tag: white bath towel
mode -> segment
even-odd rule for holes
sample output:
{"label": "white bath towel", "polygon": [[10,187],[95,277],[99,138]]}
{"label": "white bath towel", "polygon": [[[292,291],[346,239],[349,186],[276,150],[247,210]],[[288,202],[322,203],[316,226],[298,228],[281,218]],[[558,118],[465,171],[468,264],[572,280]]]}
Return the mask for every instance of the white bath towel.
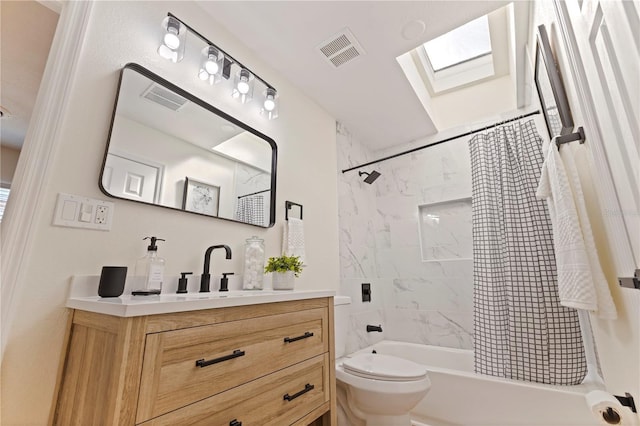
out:
{"label": "white bath towel", "polygon": [[283,254],[290,256],[298,256],[303,264],[305,263],[305,242],[303,221],[300,219],[290,217],[285,223],[283,229]]}
{"label": "white bath towel", "polygon": [[535,196],[547,200],[553,231],[553,237],[557,268],[559,295],[561,304],[568,307],[587,310],[604,319],[615,319],[617,314],[606,279],[600,265],[594,240],[575,163],[569,149],[565,147],[559,152],[553,139],[549,145],[548,153],[542,169],[541,178]]}

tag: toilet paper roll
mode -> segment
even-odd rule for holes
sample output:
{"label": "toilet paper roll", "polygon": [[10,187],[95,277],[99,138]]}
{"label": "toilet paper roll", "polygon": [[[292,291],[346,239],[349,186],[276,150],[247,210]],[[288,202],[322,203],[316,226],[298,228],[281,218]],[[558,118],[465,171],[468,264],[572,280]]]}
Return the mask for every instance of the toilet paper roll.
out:
{"label": "toilet paper roll", "polygon": [[601,425],[612,425],[633,426],[637,426],[636,415],[628,407],[624,407],[613,395],[601,390],[595,390],[586,394],[585,398],[589,408],[597,420]]}

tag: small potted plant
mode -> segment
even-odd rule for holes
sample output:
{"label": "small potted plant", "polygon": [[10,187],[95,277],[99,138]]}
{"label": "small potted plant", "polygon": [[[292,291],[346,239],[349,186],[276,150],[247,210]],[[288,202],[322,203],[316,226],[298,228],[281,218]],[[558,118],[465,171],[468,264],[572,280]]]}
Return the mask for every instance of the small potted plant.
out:
{"label": "small potted plant", "polygon": [[298,256],[289,256],[284,255],[277,257],[270,257],[265,268],[265,273],[272,272],[272,284],[274,290],[290,290],[294,288],[294,279],[302,272],[303,264]]}

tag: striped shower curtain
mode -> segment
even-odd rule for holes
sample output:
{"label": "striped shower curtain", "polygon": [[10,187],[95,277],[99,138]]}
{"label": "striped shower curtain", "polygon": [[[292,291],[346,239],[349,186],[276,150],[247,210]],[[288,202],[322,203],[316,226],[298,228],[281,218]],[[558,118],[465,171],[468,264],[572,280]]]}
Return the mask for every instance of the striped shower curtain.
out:
{"label": "striped shower curtain", "polygon": [[474,280],[474,343],[476,372],[494,376],[551,384],[571,385],[580,383],[587,372],[585,356],[577,311],[561,306],[558,295],[551,225],[545,202],[534,197],[543,161],[541,139],[536,130],[534,122],[530,121],[502,126],[487,133],[478,134],[469,141],[471,155]]}

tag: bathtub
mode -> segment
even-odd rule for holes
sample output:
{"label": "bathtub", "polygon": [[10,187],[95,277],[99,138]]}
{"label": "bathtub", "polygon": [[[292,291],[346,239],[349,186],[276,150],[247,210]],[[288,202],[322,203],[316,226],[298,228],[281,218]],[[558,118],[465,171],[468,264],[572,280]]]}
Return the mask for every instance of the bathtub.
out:
{"label": "bathtub", "polygon": [[575,386],[553,386],[491,377],[473,373],[473,351],[391,341],[383,341],[355,353],[368,352],[374,349],[379,353],[391,355],[410,360],[427,366],[432,384],[427,396],[418,404],[411,414],[416,425],[441,426],[463,425],[468,426],[594,426],[599,424],[586,405],[584,395],[591,390],[599,388],[599,385],[586,383]]}

